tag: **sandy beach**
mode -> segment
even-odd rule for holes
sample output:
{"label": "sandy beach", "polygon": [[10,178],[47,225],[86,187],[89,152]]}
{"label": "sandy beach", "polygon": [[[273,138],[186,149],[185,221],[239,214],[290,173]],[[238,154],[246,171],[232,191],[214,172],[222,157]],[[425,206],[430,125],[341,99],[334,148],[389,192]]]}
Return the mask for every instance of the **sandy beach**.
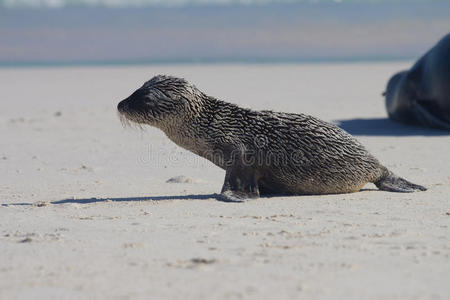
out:
{"label": "sandy beach", "polygon": [[[0,299],[399,299],[450,299],[450,132],[405,126],[387,120],[382,93],[390,76],[397,71],[408,68],[412,61],[380,63],[291,64],[241,65],[237,64],[30,68],[0,68]],[[166,74],[184,77],[208,94],[244,107],[311,114],[324,120],[338,124],[356,137],[386,166],[400,176],[429,188],[426,192],[401,194],[379,191],[372,183],[356,194],[263,198],[242,203],[223,203],[214,198],[223,184],[224,172],[213,164],[177,146],[155,128],[123,128],[116,113],[116,104],[156,74]],[[183,175],[182,180],[168,180]]]}

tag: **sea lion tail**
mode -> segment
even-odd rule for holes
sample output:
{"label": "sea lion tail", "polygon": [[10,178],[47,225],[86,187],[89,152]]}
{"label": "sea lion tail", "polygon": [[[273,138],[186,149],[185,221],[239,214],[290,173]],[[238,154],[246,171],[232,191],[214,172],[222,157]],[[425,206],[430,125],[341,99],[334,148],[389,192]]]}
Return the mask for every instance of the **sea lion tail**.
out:
{"label": "sea lion tail", "polygon": [[428,189],[420,185],[414,184],[394,174],[386,169],[383,175],[374,183],[380,190],[394,192],[404,192],[404,193],[420,191],[425,191]]}

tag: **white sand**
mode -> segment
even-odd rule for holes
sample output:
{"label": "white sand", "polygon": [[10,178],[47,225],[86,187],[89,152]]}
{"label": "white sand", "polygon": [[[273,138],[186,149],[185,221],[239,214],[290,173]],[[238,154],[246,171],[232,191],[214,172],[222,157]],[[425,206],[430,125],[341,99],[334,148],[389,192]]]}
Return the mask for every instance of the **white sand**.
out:
{"label": "white sand", "polygon": [[[448,133],[398,125],[379,119],[385,117],[382,94],[387,79],[396,71],[410,65],[405,63],[244,66],[240,65],[113,67],[96,68],[0,69],[0,287],[0,299],[7,299],[261,299],[450,299],[450,137]],[[430,187],[428,192],[408,194],[381,192],[369,184],[363,192],[342,195],[265,198],[241,204],[222,203],[212,198],[212,194],[219,192],[223,181],[224,171],[176,146],[157,130],[150,127],[144,131],[123,129],[114,111],[117,103],[158,72],[183,76],[211,95],[246,107],[308,113],[329,121],[345,120],[342,125],[357,136],[377,158],[396,173],[412,181]],[[167,179],[182,175],[188,178],[187,183],[166,183]]]}

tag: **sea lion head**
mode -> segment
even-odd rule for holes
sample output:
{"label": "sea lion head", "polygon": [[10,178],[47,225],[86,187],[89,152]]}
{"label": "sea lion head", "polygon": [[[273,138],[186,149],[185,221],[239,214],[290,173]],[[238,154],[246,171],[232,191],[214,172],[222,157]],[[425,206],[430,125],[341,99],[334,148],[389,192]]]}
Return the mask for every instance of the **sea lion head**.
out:
{"label": "sea lion head", "polygon": [[401,71],[392,76],[388,82],[386,90],[383,94],[385,98],[385,104],[388,114],[391,119],[400,121],[401,120],[411,118],[410,113],[412,103],[409,99],[413,97],[414,90],[411,82],[408,78],[408,71]]}
{"label": "sea lion head", "polygon": [[130,121],[134,123],[151,125],[158,127],[163,127],[169,125],[175,125],[187,117],[194,114],[200,105],[202,95],[200,91],[184,79],[165,75],[157,75],[143,85],[127,98],[123,100],[118,104],[117,108],[122,121]]}
{"label": "sea lion head", "polygon": [[398,91],[398,89],[403,78],[407,73],[407,71],[403,71],[397,73],[391,77],[387,84],[386,89],[386,90],[382,95],[386,97],[387,101],[389,102],[393,101],[393,99]]}

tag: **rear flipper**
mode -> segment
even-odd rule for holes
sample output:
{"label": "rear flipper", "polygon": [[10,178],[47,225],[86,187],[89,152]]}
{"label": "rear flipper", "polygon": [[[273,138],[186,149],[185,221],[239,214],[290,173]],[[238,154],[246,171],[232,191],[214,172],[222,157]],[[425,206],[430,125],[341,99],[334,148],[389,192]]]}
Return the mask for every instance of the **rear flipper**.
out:
{"label": "rear flipper", "polygon": [[402,192],[406,193],[408,192],[425,191],[428,189],[424,187],[416,184],[414,184],[402,178],[397,176],[390,172],[385,176],[383,177],[374,184],[381,190],[393,192]]}

